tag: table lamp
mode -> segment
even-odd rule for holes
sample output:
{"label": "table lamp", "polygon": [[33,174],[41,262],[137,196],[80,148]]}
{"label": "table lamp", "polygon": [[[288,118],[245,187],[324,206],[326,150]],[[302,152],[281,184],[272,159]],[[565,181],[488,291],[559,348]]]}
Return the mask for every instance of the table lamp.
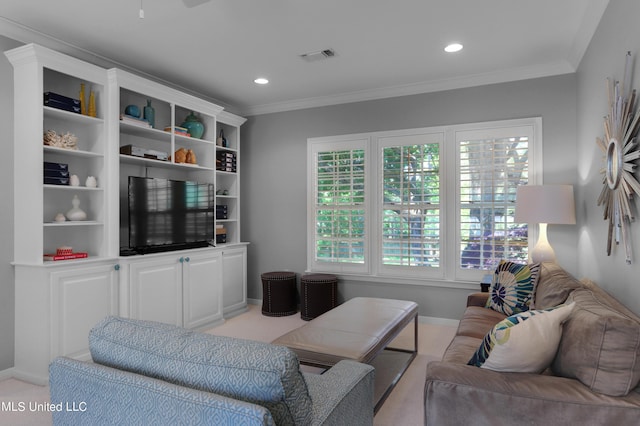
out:
{"label": "table lamp", "polygon": [[516,198],[515,221],[519,223],[539,223],[539,235],[538,240],[530,254],[531,260],[535,262],[556,262],[555,253],[547,238],[547,224],[576,224],[573,185],[527,185],[517,187]]}

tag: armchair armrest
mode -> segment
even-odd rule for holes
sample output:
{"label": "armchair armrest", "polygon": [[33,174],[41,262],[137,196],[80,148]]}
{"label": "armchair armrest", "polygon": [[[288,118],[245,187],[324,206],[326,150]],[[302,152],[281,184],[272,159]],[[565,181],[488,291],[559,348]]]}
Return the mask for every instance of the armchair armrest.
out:
{"label": "armchair armrest", "polygon": [[485,306],[489,296],[489,293],[483,292],[477,292],[475,293],[469,294],[467,300],[467,307],[470,306],[476,306],[483,307]]}
{"label": "armchair armrest", "polygon": [[344,360],[339,362],[322,374],[303,373],[307,384],[308,390],[312,400],[314,416],[313,426],[342,424],[353,426],[373,424],[374,398],[374,368],[369,365],[348,360]]}

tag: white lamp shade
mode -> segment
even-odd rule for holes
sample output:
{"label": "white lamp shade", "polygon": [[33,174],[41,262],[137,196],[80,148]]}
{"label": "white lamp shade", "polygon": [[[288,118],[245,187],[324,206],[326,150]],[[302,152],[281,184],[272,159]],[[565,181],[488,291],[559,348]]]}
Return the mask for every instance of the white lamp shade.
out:
{"label": "white lamp shade", "polygon": [[576,223],[573,185],[527,185],[517,187],[516,202],[515,221],[519,223],[573,224]]}

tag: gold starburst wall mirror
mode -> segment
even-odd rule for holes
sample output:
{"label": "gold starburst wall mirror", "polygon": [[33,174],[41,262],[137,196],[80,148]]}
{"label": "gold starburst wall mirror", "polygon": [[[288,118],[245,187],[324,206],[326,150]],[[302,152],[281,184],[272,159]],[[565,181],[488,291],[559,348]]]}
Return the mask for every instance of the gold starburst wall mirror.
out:
{"label": "gold starburst wall mirror", "polygon": [[626,56],[624,75],[622,82],[607,79],[609,113],[604,119],[604,139],[598,137],[596,141],[605,158],[605,164],[601,172],[603,176],[603,187],[597,202],[598,206],[602,205],[604,209],[604,219],[608,221],[607,255],[611,255],[613,244],[619,245],[621,241],[625,249],[626,263],[630,264],[632,260],[632,252],[629,232],[630,222],[634,220],[634,211],[633,198],[635,194],[640,194],[640,185],[633,175],[636,166],[635,162],[640,156],[640,152],[636,139],[639,125],[640,111],[636,109],[636,91],[631,88],[631,75],[632,57],[629,51]]}

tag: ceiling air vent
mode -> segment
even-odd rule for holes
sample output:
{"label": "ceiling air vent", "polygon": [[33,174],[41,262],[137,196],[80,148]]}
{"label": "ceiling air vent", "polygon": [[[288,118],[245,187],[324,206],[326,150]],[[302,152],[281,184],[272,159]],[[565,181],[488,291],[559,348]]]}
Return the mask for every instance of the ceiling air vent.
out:
{"label": "ceiling air vent", "polygon": [[336,54],[334,50],[329,48],[330,49],[326,49],[314,52],[306,53],[299,55],[302,59],[308,62],[313,62],[315,61],[327,59],[335,56]]}

